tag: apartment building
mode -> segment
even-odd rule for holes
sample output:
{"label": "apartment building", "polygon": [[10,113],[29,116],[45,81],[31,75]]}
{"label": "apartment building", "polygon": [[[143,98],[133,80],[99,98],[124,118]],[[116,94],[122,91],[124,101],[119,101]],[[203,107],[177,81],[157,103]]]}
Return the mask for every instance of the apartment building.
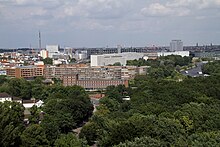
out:
{"label": "apartment building", "polygon": [[20,78],[32,78],[42,76],[44,75],[44,66],[19,66],[21,67],[17,67],[5,68],[7,75],[11,77]]}
{"label": "apartment building", "polygon": [[47,79],[58,78],[62,80],[64,86],[71,86],[76,85],[84,87],[87,90],[91,90],[104,89],[108,86],[113,85],[117,86],[118,85],[123,85],[128,86],[128,80],[132,79],[138,74],[146,74],[148,66],[139,67],[133,66],[124,66],[126,67],[120,66],[101,66],[93,67],[82,65],[63,65],[59,67],[53,66],[49,66],[45,67],[44,73],[44,77]]}
{"label": "apartment building", "polygon": [[121,79],[121,68],[119,67],[88,67],[90,66],[84,67],[64,66],[58,67],[53,66],[49,66],[45,68],[44,73],[44,77],[47,79],[57,78],[62,79],[64,75],[78,75],[78,79],[83,80],[100,79]]}
{"label": "apartment building", "polygon": [[81,81],[78,77],[78,75],[64,75],[62,79],[63,81],[63,85],[66,86],[70,86],[77,85],[83,87],[87,90],[91,90],[104,89],[109,86],[113,85],[117,86],[118,85],[125,85],[125,87],[128,87],[128,80],[118,79],[90,79],[92,80],[85,79],[81,79]]}

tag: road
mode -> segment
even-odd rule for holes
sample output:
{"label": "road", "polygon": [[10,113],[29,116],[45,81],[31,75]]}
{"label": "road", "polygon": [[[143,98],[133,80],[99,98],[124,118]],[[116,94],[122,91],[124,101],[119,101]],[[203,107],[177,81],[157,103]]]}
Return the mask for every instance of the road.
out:
{"label": "road", "polygon": [[[201,72],[202,73],[202,68],[201,70],[202,65],[207,64],[204,62],[200,62],[195,65],[198,65],[194,68],[180,72],[184,75],[193,77],[204,76],[204,74],[200,74],[198,73]],[[185,72],[188,71],[188,73]]]}

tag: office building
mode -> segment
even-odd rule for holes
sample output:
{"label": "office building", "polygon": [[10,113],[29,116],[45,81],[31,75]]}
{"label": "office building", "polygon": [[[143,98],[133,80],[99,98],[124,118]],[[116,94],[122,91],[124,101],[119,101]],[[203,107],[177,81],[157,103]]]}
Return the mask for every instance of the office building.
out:
{"label": "office building", "polygon": [[170,50],[171,52],[176,51],[183,51],[183,42],[180,40],[172,40],[170,44]]}

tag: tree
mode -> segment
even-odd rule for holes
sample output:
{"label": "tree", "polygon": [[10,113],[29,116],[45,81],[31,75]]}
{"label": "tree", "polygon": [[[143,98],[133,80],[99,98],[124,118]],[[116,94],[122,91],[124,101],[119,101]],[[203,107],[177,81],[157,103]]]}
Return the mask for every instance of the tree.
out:
{"label": "tree", "polygon": [[163,145],[163,143],[159,140],[149,137],[142,137],[140,138],[135,138],[135,140],[133,141],[127,141],[124,143],[120,143],[119,145],[113,146],[116,147],[158,147]]}
{"label": "tree", "polygon": [[53,63],[53,59],[48,57],[44,59],[43,60],[44,64],[47,65],[52,65]]}
{"label": "tree", "polygon": [[37,124],[34,124],[30,126],[25,129],[21,136],[22,144],[23,147],[28,147],[32,146],[35,147],[42,146],[46,147],[47,146],[49,147],[49,142],[46,137],[45,131],[44,130],[41,126]]}
{"label": "tree", "polygon": [[32,86],[30,82],[25,80],[26,79],[22,79],[14,78],[12,79],[10,79],[8,83],[8,88],[9,92],[12,96],[21,97],[24,99],[30,99],[32,96]]}
{"label": "tree", "polygon": [[192,135],[188,137],[188,145],[191,146],[214,146],[212,147],[216,146],[219,146],[220,142],[220,131],[218,130],[219,131],[205,132],[193,134]]}
{"label": "tree", "polygon": [[19,97],[21,94],[21,87],[22,83],[21,85],[21,80],[17,78],[13,78],[12,80],[11,78],[8,84],[9,89],[9,93],[13,96],[15,96]]}
{"label": "tree", "polygon": [[71,58],[69,62],[70,63],[75,63],[76,61],[76,59],[75,58]]}
{"label": "tree", "polygon": [[24,126],[23,119],[24,121],[24,108],[21,104],[13,102],[3,102],[5,103],[0,103],[0,146],[4,147],[13,146],[19,146],[20,144],[20,136],[24,129],[25,129]]}
{"label": "tree", "polygon": [[[43,108],[44,112],[48,115],[51,116],[59,127],[59,128],[62,133],[66,133],[70,131],[80,125],[92,115],[93,110],[93,106],[90,101],[84,89],[78,86],[68,87],[58,86],[50,87],[53,88],[46,91],[50,93],[48,100],[47,100],[45,105]],[[62,95],[58,94],[62,92]]]}
{"label": "tree", "polygon": [[93,145],[95,142],[98,136],[97,131],[98,131],[98,127],[96,123],[92,122],[89,122],[85,125],[84,125],[80,132],[79,137],[83,139],[84,137],[87,141],[89,146],[90,145]]}
{"label": "tree", "polygon": [[25,80],[26,79],[20,79],[21,85],[20,96],[24,99],[31,99],[32,97],[32,86],[30,82]]}
{"label": "tree", "polygon": [[114,66],[122,66],[120,62],[117,62],[112,65]]}
{"label": "tree", "polygon": [[48,140],[50,144],[50,146],[54,146],[54,143],[55,141],[59,136],[61,132],[56,120],[55,121],[56,117],[55,119],[54,117],[47,114],[45,114],[44,118],[41,123],[42,124],[40,124],[45,131],[46,137]]}
{"label": "tree", "polygon": [[76,139],[78,138],[72,133],[67,133],[69,134],[63,134],[56,140],[54,145],[56,146],[54,147],[89,147],[84,140],[80,139]]}
{"label": "tree", "polygon": [[5,75],[0,75],[0,85],[4,84],[3,83],[7,82],[7,79]]}
{"label": "tree", "polygon": [[36,107],[35,105],[31,107],[30,110],[31,115],[30,115],[28,119],[30,124],[38,124],[39,122],[39,118],[40,120],[39,116],[40,114],[38,110],[37,105]]}

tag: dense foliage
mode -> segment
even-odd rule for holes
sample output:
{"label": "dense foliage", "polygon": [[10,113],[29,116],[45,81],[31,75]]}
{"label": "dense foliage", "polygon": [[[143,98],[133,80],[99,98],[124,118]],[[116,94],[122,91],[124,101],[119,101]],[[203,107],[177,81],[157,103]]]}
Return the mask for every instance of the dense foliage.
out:
{"label": "dense foliage", "polygon": [[[100,106],[97,107],[97,111],[92,116],[93,107],[84,89],[78,86],[66,87],[61,86],[59,83],[51,86],[44,85],[41,79],[36,79],[30,82],[23,79],[8,79],[5,77],[0,77],[0,91],[9,93],[15,96],[19,96],[26,100],[32,97],[44,100],[45,104],[42,108],[33,107],[30,109],[31,115],[29,117],[30,123],[25,126],[23,121],[25,116],[23,114],[24,108],[21,104],[10,102],[0,103],[0,146],[6,147],[9,146],[55,146],[59,147],[68,146],[86,147],[90,145],[96,144],[101,147],[115,146],[116,147],[143,147],[148,146],[152,147],[163,146],[219,146],[220,142],[220,70],[216,70],[220,67],[220,61],[210,62],[203,66],[203,72],[212,75],[208,77],[199,77],[195,78],[189,77],[184,77],[182,81],[177,80],[167,80],[171,73],[177,73],[176,66],[182,66],[190,61],[186,59],[172,56],[168,58],[164,57],[163,62],[159,61],[150,61],[153,68],[150,69],[149,74],[141,76],[137,76],[134,80],[131,87],[117,86],[108,86],[105,92],[105,97],[100,100]],[[74,129],[83,125],[89,118],[89,121],[82,128],[78,138],[73,132]],[[45,113],[42,120],[38,114],[42,109]],[[165,60],[174,60],[171,67]],[[151,70],[156,70],[158,68],[158,72],[152,72]],[[170,77],[174,79],[176,76]],[[123,98],[131,98],[126,100]]]}
{"label": "dense foliage", "polygon": [[48,57],[44,59],[43,60],[44,64],[47,65],[52,65],[53,63],[53,59]]}
{"label": "dense foliage", "polygon": [[[90,144],[97,142],[99,146],[113,146],[119,144],[118,146],[169,146],[210,146],[212,142],[215,145],[220,144],[219,136],[220,126],[220,76],[211,76],[209,77],[187,78],[181,82],[171,81],[160,79],[151,79],[143,77],[137,77],[134,82],[133,89],[123,87],[123,86],[114,87],[112,86],[107,89],[107,96],[99,102],[102,104],[97,108],[98,110],[92,117],[89,124],[83,127],[80,137],[85,137]],[[123,101],[123,96],[130,96],[132,101]]]}
{"label": "dense foliage", "polygon": [[146,60],[142,59],[129,61],[128,60],[127,65],[142,66],[147,66],[151,67],[149,68],[148,75],[152,78],[154,78],[158,79],[158,78],[162,79],[166,78],[171,79],[177,79],[181,76],[178,72],[182,69],[187,69],[188,67],[192,67],[192,62],[191,64],[192,58],[190,57],[183,57],[176,55],[170,55],[168,56],[163,56],[155,60]]}
{"label": "dense foliage", "polygon": [[3,103],[0,103],[0,146],[4,147],[13,146],[19,146],[20,142],[21,144],[20,136],[25,128],[23,121],[24,119],[24,113],[23,115],[24,110],[23,106],[20,104],[13,102],[7,102]]}
{"label": "dense foliage", "polygon": [[[83,147],[87,143],[82,140],[78,140],[75,136],[75,134],[69,134],[69,132],[73,132],[73,128],[74,129],[81,126],[92,114],[93,110],[93,106],[90,101],[88,95],[83,88],[78,86],[66,87],[60,85],[56,85],[48,86],[43,84],[41,79],[36,79],[33,81],[27,81],[23,79],[18,79],[14,78],[1,83],[1,87],[0,88],[1,92],[6,92],[14,96],[18,96],[24,99],[29,99],[33,96],[38,99],[43,99],[45,103],[42,108],[38,108],[34,106],[29,110],[31,114],[28,118],[29,118],[29,124],[24,125],[24,108],[21,104],[8,102],[0,103],[0,146],[6,147],[11,146],[22,146],[26,147],[35,146],[54,146],[55,141],[57,146],[62,146],[62,142],[75,138],[76,144],[82,144]],[[40,116],[42,109],[44,112],[43,118],[40,118]]]}
{"label": "dense foliage", "polygon": [[203,73],[207,74],[214,75],[218,74],[219,76],[220,72],[220,61],[212,61],[214,62],[210,62],[204,65],[202,69]]}
{"label": "dense foliage", "polygon": [[189,65],[191,62],[192,58],[190,57],[182,57],[178,55],[170,55],[168,56],[162,56],[155,60],[143,60],[145,59],[133,60],[127,61],[127,65],[130,66],[130,65],[137,66],[150,66],[157,67],[161,65],[159,64],[162,64],[172,66],[174,67],[178,65],[178,66],[182,66]]}

